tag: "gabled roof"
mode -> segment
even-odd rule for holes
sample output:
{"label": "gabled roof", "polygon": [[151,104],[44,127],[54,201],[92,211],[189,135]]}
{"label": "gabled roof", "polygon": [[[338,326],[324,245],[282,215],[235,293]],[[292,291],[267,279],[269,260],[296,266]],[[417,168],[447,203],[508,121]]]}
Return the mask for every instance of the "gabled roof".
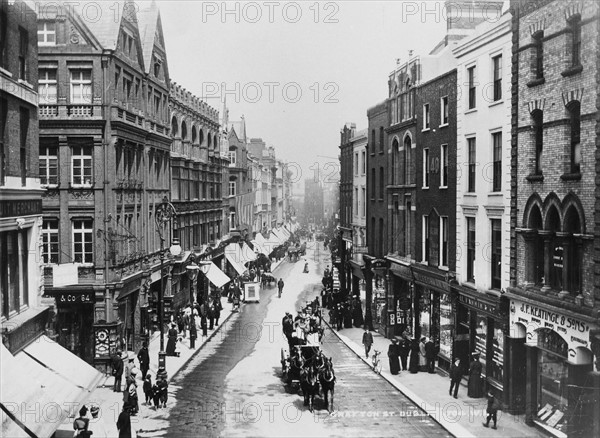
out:
{"label": "gabled roof", "polygon": [[[95,2],[95,8],[99,9],[99,14],[101,14],[101,18],[97,20],[86,20],[86,24],[90,30],[96,37],[99,41],[104,49],[115,50],[117,47],[123,14],[127,1],[123,0],[117,0],[108,2]],[[129,7],[127,13],[135,13],[135,6]],[[80,11],[76,11],[78,12],[81,17]]]}
{"label": "gabled roof", "polygon": [[[157,44],[164,48],[164,43],[162,40],[162,27],[159,8],[154,0],[149,3],[145,2],[138,12],[138,27],[140,34],[142,44],[144,64],[146,73],[149,73],[152,66],[151,63],[154,50],[154,45]],[[166,67],[166,59],[163,59],[163,63]],[[159,41],[155,41],[158,37]]]}
{"label": "gabled roof", "polygon": [[235,132],[239,140],[245,143],[246,141],[245,121],[243,118],[241,121],[235,122],[231,122],[230,125],[230,129]]}

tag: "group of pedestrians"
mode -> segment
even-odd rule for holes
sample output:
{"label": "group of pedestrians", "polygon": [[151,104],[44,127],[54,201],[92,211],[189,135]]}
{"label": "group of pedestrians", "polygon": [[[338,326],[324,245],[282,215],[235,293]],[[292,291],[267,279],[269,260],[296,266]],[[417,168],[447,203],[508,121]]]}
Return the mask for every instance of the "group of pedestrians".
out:
{"label": "group of pedestrians", "polygon": [[405,332],[399,339],[393,338],[388,348],[388,356],[391,374],[396,375],[401,371],[408,371],[413,374],[423,371],[431,374],[435,373],[435,362],[439,349],[432,340],[426,337],[421,337],[420,342],[415,338],[410,338]]}

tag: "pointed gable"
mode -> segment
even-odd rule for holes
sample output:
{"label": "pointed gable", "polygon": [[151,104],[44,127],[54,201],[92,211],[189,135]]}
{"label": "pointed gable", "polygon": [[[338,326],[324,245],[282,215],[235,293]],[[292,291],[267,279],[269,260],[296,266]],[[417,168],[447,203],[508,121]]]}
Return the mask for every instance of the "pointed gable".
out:
{"label": "pointed gable", "polygon": [[138,25],[141,37],[145,70],[146,73],[151,73],[154,64],[153,57],[161,61],[164,71],[164,80],[168,83],[169,76],[162,26],[160,11],[155,1],[149,3],[145,3],[138,13]]}

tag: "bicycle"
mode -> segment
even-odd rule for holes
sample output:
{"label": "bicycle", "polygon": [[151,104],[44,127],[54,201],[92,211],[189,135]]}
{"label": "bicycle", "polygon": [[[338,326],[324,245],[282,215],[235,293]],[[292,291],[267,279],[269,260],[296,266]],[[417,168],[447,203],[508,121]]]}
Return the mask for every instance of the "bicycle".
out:
{"label": "bicycle", "polygon": [[376,350],[374,350],[372,358],[372,367],[373,371],[377,374],[381,374],[382,369],[382,365],[381,361],[379,357],[381,353],[380,351]]}

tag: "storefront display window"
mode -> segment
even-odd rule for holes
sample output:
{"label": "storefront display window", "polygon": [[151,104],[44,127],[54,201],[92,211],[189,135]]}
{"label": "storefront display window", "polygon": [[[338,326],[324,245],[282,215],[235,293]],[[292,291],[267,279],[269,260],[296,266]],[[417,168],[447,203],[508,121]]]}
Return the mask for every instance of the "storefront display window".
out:
{"label": "storefront display window", "polygon": [[504,344],[504,337],[503,333],[501,329],[496,328],[493,331],[494,334],[492,342],[492,356],[490,370],[491,375],[489,376],[497,382],[502,383],[503,379],[503,366]]}
{"label": "storefront display window", "polygon": [[480,361],[482,365],[484,372],[487,368],[486,364],[487,360],[487,332],[488,328],[487,317],[479,316],[477,319],[477,324],[475,336],[475,351],[480,354]]}
{"label": "storefront display window", "polygon": [[568,417],[568,407],[567,390],[568,374],[566,358],[540,349],[538,361],[538,393],[539,409],[537,413],[538,421],[558,430],[562,430],[565,426],[565,417]]}
{"label": "storefront display window", "polygon": [[439,344],[440,348],[440,354],[449,359],[451,358],[452,348],[452,332],[453,328],[452,317],[452,306],[448,295],[444,294],[441,294],[440,299],[440,340]]}

